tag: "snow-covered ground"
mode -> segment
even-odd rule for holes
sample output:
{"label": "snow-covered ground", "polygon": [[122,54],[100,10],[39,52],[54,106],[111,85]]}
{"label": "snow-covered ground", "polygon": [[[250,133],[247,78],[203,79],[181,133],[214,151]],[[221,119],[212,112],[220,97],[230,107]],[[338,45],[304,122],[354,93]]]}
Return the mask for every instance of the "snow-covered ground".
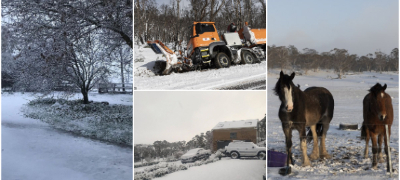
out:
{"label": "snow-covered ground", "polygon": [[262,179],[262,177],[265,173],[265,160],[251,159],[236,159],[224,158],[219,161],[212,163],[204,165],[192,167],[187,170],[180,171],[158,178],[161,180],[207,180],[216,179],[221,180],[225,179],[234,180],[243,180]]}
{"label": "snow-covered ground", "polygon": [[[358,123],[359,125],[363,122],[362,107],[362,102],[364,97],[368,92],[367,90],[378,82],[382,85],[386,83],[389,87],[385,90],[392,98],[394,113],[394,120],[391,129],[392,134],[390,139],[391,153],[391,158],[394,170],[393,179],[399,179],[399,116],[398,118],[399,110],[399,77],[398,73],[386,72],[382,74],[365,72],[360,74],[346,75],[345,79],[330,79],[338,76],[329,71],[321,71],[307,76],[296,76],[293,81],[295,85],[299,84],[302,90],[312,86],[319,86],[327,88],[333,95],[335,102],[334,116],[331,122],[326,141],[328,153],[334,156],[329,160],[319,160],[311,162],[312,167],[301,167],[301,151],[299,147],[299,138],[297,130],[293,130],[293,146],[292,151],[296,162],[292,169],[292,173],[288,178],[293,179],[390,179],[390,175],[386,172],[386,163],[382,163],[378,164],[378,170],[371,170],[372,157],[371,142],[369,144],[369,159],[363,159],[365,142],[357,138],[361,134],[359,130],[345,131],[338,129],[340,123]],[[282,127],[278,115],[278,109],[280,105],[279,99],[272,91],[279,77],[279,70],[271,70],[268,75],[268,117],[267,130],[268,134],[267,145],[267,149],[281,152],[285,152],[285,142]],[[279,168],[268,168],[267,173],[268,179],[279,179],[283,177],[278,174]],[[309,144],[307,148],[309,155],[312,150],[312,144]]]}
{"label": "snow-covered ground", "polygon": [[[135,45],[134,54],[135,63],[134,64],[134,84],[137,90],[164,90],[181,89],[198,90],[221,89],[232,87],[236,87],[243,84],[250,84],[261,80],[265,80],[266,74],[266,60],[258,64],[244,65],[238,65],[223,69],[209,69],[201,71],[194,71],[182,73],[172,73],[171,75],[163,76],[155,76],[153,71],[154,64],[156,60],[165,60],[165,58],[160,55],[153,52],[151,48],[143,48],[143,46]],[[244,88],[255,89],[259,89],[259,87],[246,87]]]}
{"label": "snow-covered ground", "polygon": [[[2,115],[1,119],[2,123],[2,154],[1,158],[2,162],[2,179],[47,180],[68,180],[72,179],[77,180],[107,180],[111,179],[128,180],[133,179],[132,166],[132,149],[118,146],[73,135],[53,128],[47,124],[35,119],[25,118],[20,111],[21,107],[30,100],[35,99],[28,93],[23,94],[19,93],[10,94],[3,92],[1,101]],[[108,101],[112,104],[132,104],[132,96],[130,100],[126,95],[93,95],[88,98],[97,101]],[[82,97],[78,94],[73,97]]]}
{"label": "snow-covered ground", "polygon": [[[225,179],[234,180],[243,180],[262,179],[262,177],[265,173],[265,168],[266,161],[254,158],[250,158],[232,159],[229,157],[225,157],[220,160],[212,163],[206,164],[199,166],[195,166],[191,167],[186,170],[182,170],[175,172],[166,175],[155,179],[166,180],[206,180],[216,179],[221,180]],[[174,165],[180,166],[183,164],[179,161],[167,163],[169,166]],[[143,171],[146,168],[150,168],[153,166],[146,166],[148,167],[135,168],[135,172]],[[186,166],[190,166],[191,162],[184,165]]]}

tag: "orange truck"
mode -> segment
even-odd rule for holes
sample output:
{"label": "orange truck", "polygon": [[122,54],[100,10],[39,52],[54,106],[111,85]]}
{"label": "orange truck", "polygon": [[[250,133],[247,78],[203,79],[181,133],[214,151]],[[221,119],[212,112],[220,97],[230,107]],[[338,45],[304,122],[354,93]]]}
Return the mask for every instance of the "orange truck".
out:
{"label": "orange truck", "polygon": [[174,52],[158,40],[152,41],[147,41],[148,45],[152,48],[155,53],[165,55],[167,61],[159,61],[155,63],[159,70],[159,74],[164,75],[169,75],[172,71],[177,72],[195,70],[209,67],[222,68],[228,68],[232,64],[249,64],[258,63],[266,60],[266,29],[251,29],[247,23],[238,32],[224,33],[220,38],[214,22],[194,22],[192,26],[188,29],[190,36],[186,39],[187,45],[182,54],[182,51]]}

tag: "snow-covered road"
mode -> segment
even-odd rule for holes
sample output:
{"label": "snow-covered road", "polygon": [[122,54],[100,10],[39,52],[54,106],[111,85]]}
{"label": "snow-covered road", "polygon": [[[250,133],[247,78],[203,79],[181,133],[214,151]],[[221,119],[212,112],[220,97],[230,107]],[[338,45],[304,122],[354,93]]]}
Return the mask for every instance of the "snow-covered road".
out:
{"label": "snow-covered road", "polygon": [[122,147],[98,141],[72,135],[72,134],[57,130],[46,124],[34,119],[24,118],[19,109],[30,99],[34,99],[26,94],[16,93],[12,95],[6,94],[2,94],[2,118],[2,126],[1,130],[2,136],[2,157],[2,179],[19,180],[65,180],[92,180],[112,179],[125,180],[131,180],[133,175],[132,170],[132,148]]}
{"label": "snow-covered road", "polygon": [[[134,69],[134,85],[137,90],[205,90],[228,89],[249,89],[265,90],[266,84],[266,61],[260,62],[262,63],[242,65],[233,65],[229,68],[217,69],[212,68],[200,71],[194,71],[182,73],[172,73],[171,75],[163,76],[155,76],[153,68],[156,60],[161,60],[166,59],[160,55],[156,54],[149,48],[143,48],[145,47],[135,45],[134,54],[135,58]],[[264,82],[262,83],[256,83],[254,86],[254,82]]]}

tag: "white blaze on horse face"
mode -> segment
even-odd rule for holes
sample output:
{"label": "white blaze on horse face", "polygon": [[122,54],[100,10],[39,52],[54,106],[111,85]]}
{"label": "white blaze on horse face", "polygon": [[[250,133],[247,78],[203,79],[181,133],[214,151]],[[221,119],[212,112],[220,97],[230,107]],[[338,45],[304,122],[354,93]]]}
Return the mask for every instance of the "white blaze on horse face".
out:
{"label": "white blaze on horse face", "polygon": [[384,97],[384,93],[381,93],[381,97],[383,98]]}
{"label": "white blaze on horse face", "polygon": [[291,112],[293,109],[293,104],[292,89],[293,89],[292,86],[289,90],[287,87],[284,87],[285,102],[286,106],[285,107],[287,111]]}

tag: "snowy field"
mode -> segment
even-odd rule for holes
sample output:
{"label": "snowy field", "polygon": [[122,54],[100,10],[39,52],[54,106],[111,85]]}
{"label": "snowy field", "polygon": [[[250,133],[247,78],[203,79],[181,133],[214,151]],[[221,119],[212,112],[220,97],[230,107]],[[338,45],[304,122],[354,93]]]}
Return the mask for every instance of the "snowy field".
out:
{"label": "snowy field", "polygon": [[[132,179],[132,149],[77,136],[53,128],[49,125],[38,120],[28,118],[24,118],[20,110],[22,105],[35,98],[31,94],[27,93],[23,94],[19,93],[10,94],[3,92],[1,101],[2,109],[2,115],[1,119],[2,123],[2,175],[2,179],[45,180],[51,180],[55,179],[60,180],[107,180],[111,179],[128,180]],[[91,94],[88,99],[96,101],[108,101],[112,104],[132,104],[132,95],[105,95]],[[70,99],[81,97],[81,95],[77,94]]]}
{"label": "snowy field", "polygon": [[[392,98],[394,113],[394,120],[391,129],[392,134],[390,140],[392,165],[394,170],[393,179],[399,179],[399,116],[399,83],[398,85],[399,78],[398,73],[391,72],[382,74],[365,72],[360,74],[346,75],[345,79],[330,79],[338,77],[331,72],[322,71],[305,76],[300,76],[296,75],[293,81],[295,85],[299,84],[302,90],[312,86],[319,86],[327,88],[333,95],[335,102],[334,115],[328,132],[326,141],[328,153],[334,156],[329,160],[317,160],[311,162],[312,167],[301,167],[301,151],[299,145],[299,138],[298,131],[293,130],[293,146],[292,151],[296,162],[292,169],[292,174],[289,175],[289,179],[391,179],[389,173],[386,173],[386,163],[378,163],[378,170],[371,170],[372,159],[371,141],[369,144],[369,159],[363,159],[364,153],[365,141],[359,139],[360,135],[360,130],[346,131],[338,129],[340,123],[358,123],[360,128],[363,121],[362,108],[362,102],[364,97],[368,92],[367,90],[378,82],[382,85],[386,83],[389,87],[385,90]],[[268,135],[267,146],[268,150],[273,150],[281,152],[285,152],[285,142],[284,135],[278,113],[278,109],[280,105],[279,99],[272,91],[279,77],[279,70],[269,71],[267,80],[268,96],[268,118],[267,129]],[[279,168],[268,168],[267,173],[268,179],[280,179],[283,177],[278,174]],[[312,148],[312,144],[307,145],[308,154],[311,154]]]}
{"label": "snowy field", "polygon": [[137,90],[171,90],[175,89],[196,90],[224,89],[232,87],[237,87],[242,84],[246,87],[240,87],[247,89],[265,89],[265,84],[254,83],[265,79],[266,73],[266,60],[258,64],[242,65],[231,66],[230,68],[220,69],[208,69],[200,71],[194,71],[182,73],[172,73],[171,75],[163,76],[155,76],[153,70],[154,64],[156,60],[166,60],[162,55],[156,54],[149,48],[145,48],[135,45],[134,54],[135,63],[134,64],[134,83]]}
{"label": "snowy field", "polygon": [[[218,161],[208,164],[204,164],[200,166],[195,166],[191,167],[186,170],[182,170],[168,174],[159,178],[154,179],[167,180],[206,180],[217,179],[224,180],[222,179],[237,180],[243,180],[262,179],[262,177],[265,173],[265,168],[266,160],[259,160],[255,158],[232,159],[229,157],[225,157]],[[145,169],[145,166],[140,168],[135,168],[135,172],[142,171]],[[180,161],[168,163],[170,164],[179,165],[183,164]],[[186,163],[185,166],[188,166],[193,163]],[[150,168],[151,166],[146,167],[146,168]]]}

